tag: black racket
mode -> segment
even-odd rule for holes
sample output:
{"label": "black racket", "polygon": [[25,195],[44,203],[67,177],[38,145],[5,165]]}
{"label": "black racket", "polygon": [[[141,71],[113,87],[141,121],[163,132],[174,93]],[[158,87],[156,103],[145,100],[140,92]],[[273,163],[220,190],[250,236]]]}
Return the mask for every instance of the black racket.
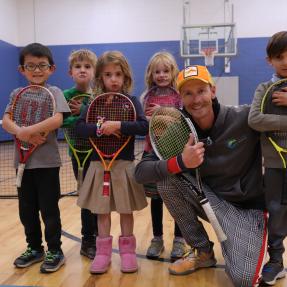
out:
{"label": "black racket", "polygon": [[[287,107],[285,106],[278,105],[274,103],[274,96],[278,93],[285,93],[287,97],[287,79],[283,79],[276,82],[269,87],[265,93],[264,97],[262,98],[261,107],[261,112],[265,114],[283,115],[287,115]],[[287,142],[287,131],[275,130],[266,132],[266,135],[279,155],[282,161],[283,168],[286,169],[286,164]],[[285,91],[282,89],[286,89]]]}

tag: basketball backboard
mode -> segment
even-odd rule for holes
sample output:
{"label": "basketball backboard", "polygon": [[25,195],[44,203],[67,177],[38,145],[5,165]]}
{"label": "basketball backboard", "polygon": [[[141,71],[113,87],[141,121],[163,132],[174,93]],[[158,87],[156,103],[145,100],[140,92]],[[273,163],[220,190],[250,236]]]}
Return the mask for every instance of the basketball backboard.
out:
{"label": "basketball backboard", "polygon": [[213,56],[227,57],[231,57],[237,55],[237,40],[235,32],[235,23],[224,23],[224,24],[182,25],[181,42],[180,48],[182,57],[187,58],[204,57],[206,65],[213,65]]}

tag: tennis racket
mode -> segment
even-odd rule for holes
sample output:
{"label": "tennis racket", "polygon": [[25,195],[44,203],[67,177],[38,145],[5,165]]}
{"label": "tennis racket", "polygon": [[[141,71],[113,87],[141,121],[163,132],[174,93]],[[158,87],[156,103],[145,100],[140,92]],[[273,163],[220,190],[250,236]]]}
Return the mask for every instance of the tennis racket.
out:
{"label": "tennis racket", "polygon": [[154,86],[145,93],[143,100],[143,106],[144,112],[147,112],[149,108],[156,105],[163,106],[170,106],[172,107],[179,108],[183,105],[182,104],[181,98],[179,94],[174,88],[170,87],[162,87]]}
{"label": "tennis racket", "polygon": [[[145,115],[149,118],[153,113],[159,106],[166,106],[178,108],[181,108],[182,104],[182,102],[180,94],[173,88],[168,86],[169,87],[164,87],[154,86],[145,93],[143,100],[143,109],[145,113]],[[152,148],[151,146],[150,139],[149,135],[147,135],[144,149],[145,151],[150,152]]]}
{"label": "tennis racket", "polygon": [[126,96],[118,93],[105,93],[98,96],[93,100],[88,109],[86,121],[88,123],[96,124],[97,130],[97,136],[90,138],[93,147],[96,151],[100,158],[104,168],[103,189],[103,196],[110,196],[110,171],[115,160],[119,154],[129,142],[132,136],[121,134],[120,137],[113,135],[108,136],[101,133],[101,125],[106,121],[136,121],[136,114],[134,106],[130,99]]}
{"label": "tennis racket", "polygon": [[[262,99],[261,106],[261,112],[264,114],[287,115],[287,106],[282,106],[276,105],[273,101],[273,97],[274,93],[278,93],[283,92],[282,88],[286,88],[285,94],[287,91],[287,79],[283,79],[276,82],[269,87],[265,93]],[[282,155],[287,153],[287,131],[272,130],[272,131],[264,132],[273,146],[278,153],[282,161],[283,168],[286,169],[286,155]]]}
{"label": "tennis racket", "polygon": [[[82,138],[76,135],[74,124],[73,126],[63,128],[65,139],[68,144],[77,163],[77,190],[79,190],[82,185],[83,181],[83,173],[84,167],[87,161],[93,150],[90,141],[86,138]],[[81,94],[73,97],[68,101],[68,105],[69,104],[76,101],[77,102],[87,105],[91,102],[92,98],[90,95],[85,94]],[[75,114],[75,122],[79,116]]]}
{"label": "tennis racket", "polygon": [[[27,127],[38,123],[54,115],[55,111],[55,101],[53,96],[51,92],[46,88],[41,86],[35,85],[30,85],[20,90],[13,100],[11,110],[11,119],[20,127]],[[37,146],[26,142],[22,141],[15,137],[16,145],[19,155],[19,162],[17,174],[16,179],[16,183],[17,187],[21,187],[21,183],[26,163],[28,159]]]}
{"label": "tennis racket", "polygon": [[[198,137],[195,129],[190,119],[184,116],[182,112],[177,109],[170,107],[160,107],[153,115],[150,122],[149,132],[153,149],[158,157],[165,160],[176,156],[182,152],[190,136],[191,132],[194,138],[194,142],[198,143]],[[196,168],[196,172],[197,186],[191,183],[189,179],[182,173],[177,175],[181,179],[189,186],[196,196],[207,216],[220,242],[224,242],[227,238],[221,227],[211,206],[203,191],[199,168]]]}

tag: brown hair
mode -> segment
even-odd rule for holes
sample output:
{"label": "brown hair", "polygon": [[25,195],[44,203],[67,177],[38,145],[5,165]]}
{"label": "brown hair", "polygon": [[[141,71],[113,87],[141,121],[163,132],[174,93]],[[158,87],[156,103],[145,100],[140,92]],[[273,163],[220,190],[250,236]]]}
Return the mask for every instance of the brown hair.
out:
{"label": "brown hair", "polygon": [[179,71],[178,72],[178,67],[174,57],[173,56],[173,55],[166,51],[161,51],[154,54],[149,61],[146,71],[145,76],[145,81],[147,88],[148,89],[152,87],[154,83],[153,80],[153,76],[152,74],[156,66],[161,63],[169,69],[171,74],[171,86],[175,88],[176,86],[176,78]]}
{"label": "brown hair", "polygon": [[269,59],[277,57],[284,52],[287,51],[287,31],[282,31],[275,33],[269,40],[266,48],[266,52]]}
{"label": "brown hair", "polygon": [[105,89],[102,78],[102,74],[103,70],[106,65],[111,64],[119,65],[121,68],[124,75],[123,91],[122,92],[126,94],[128,94],[131,92],[133,84],[132,75],[131,69],[126,58],[125,57],[121,52],[117,51],[108,51],[104,53],[98,58],[98,61],[96,67],[96,94],[100,94],[106,91],[105,90]]}

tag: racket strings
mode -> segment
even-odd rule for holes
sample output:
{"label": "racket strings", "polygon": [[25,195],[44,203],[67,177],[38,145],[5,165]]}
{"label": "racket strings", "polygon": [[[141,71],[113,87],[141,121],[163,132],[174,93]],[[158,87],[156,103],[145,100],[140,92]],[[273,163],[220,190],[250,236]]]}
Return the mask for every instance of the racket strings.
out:
{"label": "racket strings", "polygon": [[274,104],[272,100],[273,100],[272,95],[275,92],[273,91],[266,97],[265,101],[264,108],[263,112],[266,114],[286,115],[287,115],[287,107],[285,106],[281,106]]}
{"label": "racket strings", "polygon": [[[267,92],[264,98],[263,113],[266,114],[283,115],[287,115],[287,108],[286,106],[276,105],[273,101],[273,96],[274,92],[279,91],[280,91],[285,87],[287,87],[287,82],[286,80],[284,81],[279,81],[279,82],[272,85]],[[266,135],[271,138],[272,138],[273,142],[275,143],[282,148],[287,149],[287,131],[283,131],[278,130],[274,131],[270,131],[266,132]]]}
{"label": "racket strings", "polygon": [[[20,127],[27,127],[38,123],[52,116],[54,112],[54,104],[52,96],[48,90],[44,88],[40,87],[34,87],[34,86],[23,90],[19,95],[17,95],[12,107],[12,120]],[[23,141],[19,141],[22,149],[30,149],[33,145]]]}
{"label": "racket strings", "polygon": [[160,154],[163,159],[168,159],[182,153],[184,147],[188,141],[191,130],[184,117],[179,111],[173,108],[165,108],[163,107],[156,111],[150,123],[150,134],[153,145],[154,144],[156,151]]}
{"label": "racket strings", "polygon": [[[81,153],[86,153],[90,151],[92,147],[90,142],[89,139],[80,137],[77,135],[76,130],[74,124],[69,127],[62,128],[65,134],[66,139],[70,145],[74,148],[76,152]],[[88,94],[82,94],[74,96],[68,102],[69,105],[74,102],[74,101],[79,102],[83,105],[86,106],[91,102],[92,97]],[[74,115],[74,117],[79,118],[79,115]]]}
{"label": "racket strings", "polygon": [[89,140],[90,139],[80,137],[77,135],[74,127],[66,127],[68,128],[64,128],[65,135],[68,141],[72,146],[75,150],[75,151],[80,153],[84,153],[88,152],[91,148],[91,144]]}
{"label": "racket strings", "polygon": [[153,88],[146,94],[144,102],[144,107],[145,109],[150,106],[150,105],[155,104],[162,106],[171,106],[176,108],[180,108],[182,105],[181,97],[177,91],[169,87],[165,87],[161,88],[162,87],[155,87],[157,88]]}
{"label": "racket strings", "polygon": [[271,136],[272,140],[278,145],[282,148],[287,149],[287,131],[275,131],[273,132],[269,132],[268,135]]}
{"label": "racket strings", "polygon": [[[98,132],[102,124],[106,121],[135,121],[135,112],[134,107],[132,103],[126,96],[118,94],[109,93],[103,94],[97,97],[90,105],[87,117],[87,122],[99,125],[98,126]],[[90,139],[98,149],[107,157],[112,157],[130,137],[127,135],[121,134],[119,137],[115,135],[103,135],[99,132],[99,136],[96,136]]]}

